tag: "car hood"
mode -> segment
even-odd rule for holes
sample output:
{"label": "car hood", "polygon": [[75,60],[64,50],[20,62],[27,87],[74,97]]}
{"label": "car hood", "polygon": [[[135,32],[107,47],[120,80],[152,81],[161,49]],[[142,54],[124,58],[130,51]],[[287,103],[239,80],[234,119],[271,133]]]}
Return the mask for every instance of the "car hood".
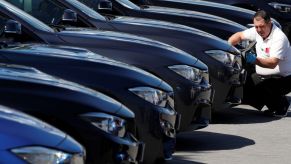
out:
{"label": "car hood", "polygon": [[68,34],[80,37],[91,37],[96,39],[100,38],[105,39],[109,39],[114,40],[112,39],[118,40],[124,42],[128,42],[142,44],[157,47],[166,49],[174,51],[182,51],[164,43],[153,40],[147,38],[129,34],[125,33],[118,32],[108,31],[95,30],[86,28],[79,28],[75,27],[77,28],[68,28],[58,33],[61,35],[66,34],[64,35],[68,35]]}
{"label": "car hood", "polygon": [[179,24],[169,22],[158,20],[142,18],[131,17],[123,16],[116,16],[115,19],[111,20],[111,22],[116,22],[120,23],[137,25],[144,26],[159,28],[174,30],[179,31],[188,32],[198,34],[205,35],[209,37],[213,37],[217,38],[217,37],[206,32],[199,30],[195,28],[191,28],[191,27]]}
{"label": "car hood", "polygon": [[185,0],[181,1],[177,0],[160,0],[162,1],[169,2],[173,2],[189,4],[193,4],[197,5],[206,6],[214,7],[223,9],[232,10],[235,12],[240,12],[247,13],[253,15],[254,15],[255,12],[254,11],[242,8],[229,5],[222,4],[213,2],[197,0]]}
{"label": "car hood", "polygon": [[116,16],[116,18],[110,21],[114,22],[128,24],[143,26],[153,27],[156,28],[172,30],[175,30],[175,32],[183,32],[195,35],[198,35],[202,37],[206,37],[212,39],[214,39],[218,41],[222,41],[222,39],[216,36],[201,30],[184,25],[158,20],[142,18],[131,17],[123,16]]}
{"label": "car hood", "polygon": [[216,22],[218,22],[226,24],[230,26],[236,26],[239,28],[243,28],[243,29],[247,28],[237,23],[227,19],[213,15],[200,12],[187,10],[178,9],[165,7],[151,6],[145,6],[147,7],[143,8],[143,11],[150,12],[165,14],[171,15],[175,15],[183,17],[193,18],[204,19]]}
{"label": "car hood", "polygon": [[41,145],[51,147],[55,147],[63,142],[67,136],[63,132],[35,118],[18,111],[10,109],[6,107],[0,106],[0,134],[1,132],[0,139],[0,149],[4,150],[7,149],[25,146],[37,145]]}
{"label": "car hood", "polygon": [[[71,45],[76,45],[80,43],[75,39],[78,38],[78,40],[82,40],[82,43],[87,42],[86,45],[82,44],[87,48],[91,49],[106,49],[107,53],[106,51],[105,55],[103,50],[101,50],[105,56],[115,56],[112,53],[120,53],[116,49],[121,49],[125,54],[128,50],[130,55],[132,53],[131,49],[135,48],[138,52],[134,51],[135,55],[130,57],[131,59],[136,58],[135,54],[136,55],[145,57],[156,58],[158,57],[163,58],[162,64],[166,64],[169,61],[174,61],[178,63],[182,62],[191,65],[189,66],[194,66],[198,59],[183,51],[167,44],[157,41],[138,36],[121,33],[117,32],[105,31],[93,31],[62,31],[58,33],[58,37],[67,43]],[[104,46],[105,42],[112,43],[112,47]],[[100,52],[97,50],[92,50],[95,52]],[[111,55],[108,54],[110,50]],[[180,57],[176,57],[177,54]],[[136,49],[135,47],[140,47]]]}
{"label": "car hood", "polygon": [[[105,112],[113,113],[117,113],[118,114],[121,112],[128,114],[124,116],[133,118],[134,114],[120,103],[113,99],[101,93],[96,91],[80,85],[76,83],[71,82],[64,80],[51,76],[31,67],[22,66],[18,65],[14,65],[0,64],[0,79],[5,79],[10,80],[21,81],[46,85],[53,86],[60,88],[65,88],[73,91],[82,93],[94,98],[97,104],[98,102],[103,103],[103,105],[107,105],[108,107]],[[99,107],[98,104],[97,105],[96,103],[96,107]],[[101,110],[103,110],[102,107]]]}
{"label": "car hood", "polygon": [[154,86],[155,87],[162,87],[167,91],[171,91],[170,86],[169,86],[160,79],[157,77],[139,68],[105,57],[92,52],[86,49],[68,46],[51,45],[41,44],[21,44],[19,45],[11,46],[5,49],[4,51],[5,53],[28,54],[41,55],[41,56],[61,58],[65,58],[78,60],[86,62],[88,61],[93,62],[97,64],[99,63],[103,65],[109,65],[114,69],[117,71],[119,69],[127,70],[132,76],[133,74],[140,79],[141,82],[143,78],[143,83],[147,84],[150,77],[150,84]]}
{"label": "car hood", "polygon": [[53,45],[41,44],[33,43],[31,44],[13,44],[9,45],[6,49],[3,49],[6,51],[10,51],[16,53],[36,54],[46,56],[51,56],[67,58],[72,58],[80,60],[106,60],[112,60],[110,59],[92,52],[87,50],[87,49],[75,47],[67,46]]}

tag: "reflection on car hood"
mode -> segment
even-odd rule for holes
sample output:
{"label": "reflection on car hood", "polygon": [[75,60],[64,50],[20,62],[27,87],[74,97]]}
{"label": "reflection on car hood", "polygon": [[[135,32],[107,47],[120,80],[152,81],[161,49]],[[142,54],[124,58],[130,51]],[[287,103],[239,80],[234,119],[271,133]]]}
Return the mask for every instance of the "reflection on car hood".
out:
{"label": "reflection on car hood", "polygon": [[82,37],[92,37],[97,39],[98,41],[98,38],[107,39],[112,39],[121,41],[125,42],[129,42],[147,45],[157,47],[166,49],[172,51],[177,52],[181,54],[186,54],[185,52],[181,50],[167,44],[157,41],[134,35],[118,32],[108,31],[94,30],[90,30],[82,28],[71,28],[60,32],[58,33],[61,34],[72,35]]}
{"label": "reflection on car hood", "polygon": [[213,35],[198,29],[189,27],[184,25],[174,23],[163,21],[151,19],[138,18],[132,17],[120,16],[116,16],[116,18],[110,21],[115,22],[119,22],[129,24],[145,26],[162,28],[164,29],[168,29],[172,30],[181,31],[197,35],[201,35],[205,37],[208,37],[214,39],[221,39]]}
{"label": "reflection on car hood", "polygon": [[79,92],[90,95],[99,99],[101,99],[110,103],[114,103],[118,106],[121,106],[121,104],[109,97],[101,93],[80,85],[79,84],[67,81],[51,76],[31,67],[30,67],[15,65],[0,64],[0,79],[9,79],[21,81],[33,82],[35,83],[48,85],[65,88],[71,90]]}
{"label": "reflection on car hood", "polygon": [[218,22],[226,24],[233,26],[236,26],[240,28],[244,28],[245,30],[245,27],[237,23],[227,19],[213,15],[200,12],[195,11],[185,10],[172,8],[162,7],[152,6],[148,6],[143,10],[145,11],[158,13],[171,15],[175,15],[192,18],[196,18],[209,20]]}
{"label": "reflection on car hood", "polygon": [[[56,146],[62,142],[66,138],[66,134],[46,123],[39,120],[35,118],[18,111],[2,106],[0,106],[0,134],[1,132],[0,141],[0,149],[5,149],[10,147],[14,147],[21,146],[21,144],[30,144],[28,145],[39,144],[44,145],[46,144],[50,146]],[[10,142],[6,142],[8,138]],[[15,140],[15,142],[11,142],[11,140]],[[46,139],[42,138],[45,136]],[[49,141],[46,140],[49,138]]]}
{"label": "reflection on car hood", "polygon": [[5,49],[3,50],[8,51],[12,51],[16,53],[23,53],[36,54],[46,56],[51,56],[67,58],[72,58],[82,60],[112,60],[108,58],[97,54],[90,51],[86,49],[82,48],[67,46],[51,45],[41,44],[37,44],[33,43],[31,44],[20,44],[10,45]]}
{"label": "reflection on car hood", "polygon": [[141,69],[128,64],[117,61],[97,54],[86,49],[82,48],[67,46],[54,45],[38,44],[21,44],[19,45],[10,45],[7,49],[6,47],[5,51],[16,53],[27,54],[34,54],[46,56],[50,56],[60,58],[66,58],[86,61],[97,62],[123,68],[127,69],[132,70],[141,74],[149,76],[161,82],[162,82],[162,80],[157,78],[157,77]]}
{"label": "reflection on car hood", "polygon": [[235,12],[240,12],[247,13],[253,15],[254,15],[255,12],[254,11],[242,8],[229,5],[222,4],[218,3],[205,1],[197,0],[182,0],[184,1],[176,0],[161,0],[167,2],[167,1],[169,2],[173,2],[189,4],[193,4],[197,5],[206,6],[214,7],[223,9],[232,10]]}

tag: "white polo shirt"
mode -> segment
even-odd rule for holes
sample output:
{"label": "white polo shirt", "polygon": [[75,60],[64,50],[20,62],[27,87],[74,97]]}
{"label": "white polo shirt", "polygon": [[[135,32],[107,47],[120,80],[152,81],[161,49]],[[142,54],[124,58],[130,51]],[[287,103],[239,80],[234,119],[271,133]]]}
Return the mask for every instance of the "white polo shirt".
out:
{"label": "white polo shirt", "polygon": [[264,41],[263,39],[256,31],[255,27],[253,27],[244,31],[243,32],[244,37],[248,40],[254,41],[258,42],[256,44],[256,52],[258,57],[263,58],[274,57],[280,59],[278,64],[274,69],[264,68],[257,65],[256,66],[256,70],[257,74],[262,75],[276,75],[274,74],[285,76],[291,75],[291,48],[288,40],[286,36],[277,26],[273,24],[272,30],[269,36]]}

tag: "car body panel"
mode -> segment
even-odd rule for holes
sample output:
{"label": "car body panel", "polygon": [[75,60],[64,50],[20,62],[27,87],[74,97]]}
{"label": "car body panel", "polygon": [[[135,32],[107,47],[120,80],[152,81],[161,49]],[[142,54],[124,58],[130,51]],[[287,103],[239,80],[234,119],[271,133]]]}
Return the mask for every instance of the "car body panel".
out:
{"label": "car body panel", "polygon": [[[195,58],[188,54],[180,50],[162,43],[154,41],[152,41],[155,45],[148,45],[149,39],[139,38],[135,43],[132,39],[132,35],[127,34],[127,35],[123,34],[121,40],[117,37],[113,38],[109,37],[98,37],[102,35],[102,32],[95,31],[91,30],[85,31],[80,28],[74,32],[73,30],[64,31],[58,32],[53,33],[48,31],[42,31],[36,28],[32,27],[28,22],[20,18],[21,17],[13,12],[12,13],[6,10],[7,14],[11,16],[11,18],[15,19],[22,24],[24,29],[26,28],[32,31],[40,38],[46,43],[67,45],[80,46],[87,48],[95,52],[99,53],[108,57],[111,57],[120,61],[140,67],[145,70],[156,75],[172,85],[175,90],[176,87],[171,84],[172,79],[170,80],[168,75],[164,73],[171,74],[172,77],[177,76],[180,83],[183,81],[188,84],[191,83],[184,79],[172,71],[168,70],[167,66],[175,64],[186,64],[190,66],[196,67],[202,70],[207,70],[207,66],[199,61]],[[181,119],[185,122],[184,127],[191,123],[193,117],[191,117],[195,112],[196,106],[196,102],[193,101],[193,96],[188,104],[192,104],[189,107],[192,113],[191,114],[183,115],[188,117],[188,119]],[[180,113],[189,111],[188,109],[178,108],[175,109]],[[128,36],[128,40],[131,40],[130,42],[125,42],[124,39]],[[155,67],[151,67],[154,62],[156,65]],[[196,91],[197,95],[199,95],[200,90]],[[157,47],[156,45],[165,45],[161,47]],[[192,92],[188,89],[188,95]],[[157,62],[156,58],[162,59]],[[196,87],[192,82],[191,86]],[[185,87],[182,84],[181,87]],[[91,33],[95,35],[89,34]],[[167,77],[166,79],[163,77]]]}
{"label": "car body panel", "polygon": [[[115,153],[119,154],[121,150],[125,150],[125,153],[132,157],[133,160],[137,160],[137,156],[139,147],[139,141],[124,137],[114,136],[99,129],[94,126],[89,122],[81,118],[81,115],[90,112],[106,113],[126,120],[128,124],[127,130],[127,134],[134,133],[133,129],[130,129],[130,126],[135,126],[133,120],[135,115],[127,108],[111,98],[95,91],[77,84],[56,78],[43,73],[35,69],[27,67],[11,65],[1,65],[0,74],[0,82],[2,87],[0,89],[1,104],[18,109],[19,110],[37,117],[46,121],[69,134],[75,138],[86,147],[89,161],[95,161],[91,159],[93,154],[100,161],[107,162],[116,160],[114,159]],[[67,140],[59,144],[60,147],[71,147]],[[117,114],[116,110],[110,110],[112,109],[119,109],[118,113],[122,113],[122,115]],[[106,149],[103,148],[106,144]]]}
{"label": "car body panel", "polygon": [[[104,21],[104,19],[100,19],[100,15],[94,18],[82,12],[80,8],[76,7],[78,5],[68,5],[68,1],[63,1],[63,4],[65,4],[75,11],[80,15],[79,18],[83,17],[82,22],[86,20],[86,24],[90,24],[98,28],[117,31],[131,33],[142,36],[161,41],[174,46],[185,51],[194,56],[208,65],[210,72],[211,80],[218,82],[213,82],[214,88],[217,92],[216,91],[217,98],[214,99],[214,103],[213,107],[217,109],[222,108],[229,90],[232,88],[232,80],[240,77],[237,73],[233,74],[233,72],[230,68],[223,66],[223,64],[216,61],[205,53],[203,53],[207,50],[213,50],[218,49],[238,55],[241,54],[227,43],[219,38],[203,31],[186,26],[163,21],[160,21],[149,19],[121,16],[109,16],[107,20],[107,24],[114,28],[110,29],[106,26],[101,26],[104,24],[100,24],[100,21]],[[96,10],[97,6],[92,2],[86,1],[86,4]],[[238,97],[242,97],[242,92],[238,92]]]}
{"label": "car body panel", "polygon": [[[146,142],[150,150],[150,145],[154,144],[158,153],[158,146],[162,147],[163,134],[161,131],[159,119],[158,115],[168,115],[169,119],[174,119],[173,126],[175,126],[176,111],[169,107],[165,107],[169,110],[173,110],[171,114],[165,114],[159,107],[147,102],[129,91],[130,88],[139,87],[149,87],[157,89],[167,93],[172,93],[173,91],[169,85],[156,77],[142,70],[135,67],[100,56],[84,49],[65,46],[56,46],[37,44],[26,44],[24,45],[12,45],[0,50],[0,55],[6,59],[5,63],[13,63],[31,66],[35,67],[50,74],[72,81],[76,82],[107,94],[117,99],[122,102],[136,114],[136,120],[137,128],[140,129],[138,134],[143,141]],[[121,112],[116,109],[116,113]],[[173,135],[175,135],[175,129]]]}
{"label": "car body panel", "polygon": [[209,1],[214,2],[231,5],[244,8],[249,9],[256,11],[260,9],[267,11],[270,15],[270,16],[278,21],[282,27],[282,29],[287,36],[290,41],[291,35],[291,12],[280,12],[271,6],[267,4],[270,3],[274,2],[284,4],[291,5],[291,2],[288,0],[244,0],[206,0]]}
{"label": "car body panel", "polygon": [[146,0],[148,1],[144,1],[144,3],[140,3],[140,5],[151,5],[167,7],[176,8],[195,11],[211,14],[225,18],[233,21],[245,26],[252,23],[252,19],[255,12],[254,11],[242,8],[224,4],[205,1],[197,0],[185,0],[181,1],[177,0]]}
{"label": "car body panel", "polygon": [[[123,15],[146,18],[155,19],[177,23],[200,29],[207,32],[226,40],[232,35],[230,34],[247,29],[244,26],[237,23],[218,16],[208,14],[194,11],[177,9],[175,8],[161,7],[155,6],[143,5],[139,8],[128,7],[124,7],[122,3],[128,3],[128,0],[112,0],[113,6],[116,10],[122,11],[124,13]],[[215,24],[215,26],[212,25]]]}
{"label": "car body panel", "polygon": [[[3,163],[8,162],[25,163],[21,160],[14,154],[12,154],[11,150],[16,148],[32,146],[32,145],[37,146],[49,148],[65,152],[72,154],[77,154],[81,156],[85,157],[85,151],[81,145],[76,141],[61,131],[44,122],[39,120],[35,118],[20,112],[0,105],[0,120],[1,124],[0,131],[0,153],[1,157],[0,162]],[[68,145],[64,145],[65,142]]]}

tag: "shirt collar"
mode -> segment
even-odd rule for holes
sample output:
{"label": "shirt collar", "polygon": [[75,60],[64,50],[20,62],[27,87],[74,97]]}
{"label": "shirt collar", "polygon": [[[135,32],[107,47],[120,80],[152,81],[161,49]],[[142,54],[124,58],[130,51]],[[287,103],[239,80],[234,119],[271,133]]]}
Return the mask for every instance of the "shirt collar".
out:
{"label": "shirt collar", "polygon": [[272,27],[271,31],[269,35],[264,41],[268,41],[268,40],[272,39],[274,31],[276,27],[276,25],[272,23]]}

